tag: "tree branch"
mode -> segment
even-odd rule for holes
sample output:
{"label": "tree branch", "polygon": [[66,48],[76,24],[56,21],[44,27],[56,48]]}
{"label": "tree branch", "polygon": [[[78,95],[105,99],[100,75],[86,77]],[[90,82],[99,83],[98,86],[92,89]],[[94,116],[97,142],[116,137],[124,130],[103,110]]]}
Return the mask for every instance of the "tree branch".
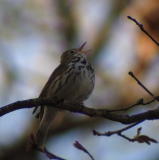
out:
{"label": "tree branch", "polygon": [[158,96],[157,98],[148,88],[143,85],[143,83],[141,83],[141,81],[135,76],[133,72],[130,71],[128,74],[136,81],[139,85],[140,86],[153,98],[159,102]]}
{"label": "tree branch", "polygon": [[130,16],[127,16],[127,18],[133,21],[141,30],[142,31],[154,42],[157,46],[159,46],[159,42],[150,35],[152,34],[150,34],[145,30],[144,25],[140,23],[134,18]]}
{"label": "tree branch", "polygon": [[146,144],[150,145],[152,143],[158,143],[158,141],[157,140],[146,135],[141,134],[141,129],[142,129],[141,127],[137,129],[137,131],[136,135],[132,138],[129,137],[123,134],[122,133],[131,128],[132,128],[140,123],[144,122],[143,121],[139,121],[139,122],[134,123],[128,126],[118,130],[105,132],[103,133],[101,133],[95,130],[93,130],[93,134],[96,136],[111,136],[115,134],[129,141],[130,142],[146,143]]}
{"label": "tree branch", "polygon": [[87,154],[90,158],[91,160],[95,160],[91,153],[80,143],[78,142],[80,141],[75,141],[75,143],[73,144],[75,148],[76,148],[82,151]]}
{"label": "tree branch", "polygon": [[136,103],[133,104],[129,106],[119,109],[108,110],[110,111],[108,112],[117,112],[126,111],[131,109],[140,105],[144,105],[142,106],[147,105],[152,103],[157,100],[155,99],[151,99],[150,101],[144,102],[144,100],[145,99],[141,98],[137,100]]}
{"label": "tree branch", "polygon": [[134,123],[121,129],[113,131],[109,131],[107,132],[101,133],[95,130],[93,130],[93,134],[97,136],[111,136],[115,134],[120,134],[125,131],[131,128],[132,128],[142,122],[144,121],[140,121],[135,123]]}
{"label": "tree branch", "polygon": [[110,111],[106,109],[98,109],[90,108],[80,104],[64,104],[60,105],[55,103],[52,99],[40,98],[34,98],[36,99],[31,99],[20,101],[15,102],[7,105],[0,108],[0,116],[2,116],[13,111],[20,109],[28,108],[32,108],[37,106],[46,105],[52,107],[58,108],[60,110],[66,110],[71,112],[83,114],[92,117],[98,117],[107,119],[125,124],[129,124],[144,120],[150,120],[159,119],[159,108],[136,114],[132,115],[126,115],[113,113]]}

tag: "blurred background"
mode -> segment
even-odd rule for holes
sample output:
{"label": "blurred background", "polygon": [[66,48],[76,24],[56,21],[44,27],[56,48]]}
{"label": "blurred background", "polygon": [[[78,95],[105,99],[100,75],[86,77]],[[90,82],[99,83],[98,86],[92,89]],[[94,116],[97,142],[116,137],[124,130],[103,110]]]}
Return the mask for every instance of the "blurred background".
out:
{"label": "blurred background", "polygon": [[[118,109],[134,103],[140,98],[148,100],[152,97],[145,93],[127,73],[132,70],[138,78],[156,95],[159,95],[159,60],[158,47],[144,34],[140,30],[133,22],[127,19],[127,15],[134,17],[143,24],[149,33],[159,41],[159,0],[58,0],[0,0],[0,106],[19,100],[27,99],[37,97],[52,72],[59,63],[61,53],[67,49],[78,47],[85,41],[87,41],[87,48],[92,49],[92,53],[89,58],[96,70],[96,83],[94,91],[90,98],[86,101],[86,105],[97,108]],[[136,160],[159,160],[158,144],[153,144],[150,146],[143,144],[131,143],[117,136],[107,137],[97,137],[92,134],[93,129],[103,132],[105,131],[118,129],[124,126],[118,123],[98,118],[90,118],[83,115],[75,114],[67,112],[60,112],[53,123],[47,143],[47,146],[51,152],[69,160],[82,160],[90,159],[83,153],[72,146],[76,139],[88,149],[95,159],[102,160],[125,160],[123,159]],[[0,160],[47,160],[46,156],[36,151],[26,152],[26,146],[29,136],[36,128],[38,124],[38,120],[32,115],[32,109],[25,109],[10,113],[0,118]],[[157,120],[155,121],[147,121],[140,125],[126,132],[126,135],[132,137],[136,132],[137,127],[143,127],[142,133],[159,140],[159,124]],[[157,107],[157,103],[146,106],[140,106],[127,112],[130,114],[142,112]]]}

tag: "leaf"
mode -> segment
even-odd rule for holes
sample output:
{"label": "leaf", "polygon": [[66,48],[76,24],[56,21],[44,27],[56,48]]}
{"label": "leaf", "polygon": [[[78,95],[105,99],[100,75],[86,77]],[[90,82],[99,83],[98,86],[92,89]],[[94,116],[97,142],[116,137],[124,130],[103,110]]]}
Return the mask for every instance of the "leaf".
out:
{"label": "leaf", "polygon": [[152,138],[147,136],[148,135],[138,135],[134,137],[134,141],[136,141],[140,143],[147,143],[149,145],[152,143],[158,143],[158,141]]}

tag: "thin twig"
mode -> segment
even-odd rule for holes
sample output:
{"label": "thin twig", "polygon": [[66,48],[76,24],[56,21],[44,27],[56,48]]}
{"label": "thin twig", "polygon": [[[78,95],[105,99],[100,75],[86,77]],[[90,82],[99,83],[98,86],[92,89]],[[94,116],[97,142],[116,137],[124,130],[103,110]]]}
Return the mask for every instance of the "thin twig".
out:
{"label": "thin twig", "polygon": [[139,124],[140,123],[144,122],[143,121],[139,121],[139,122],[133,124],[118,130],[105,132],[106,133],[101,133],[95,130],[93,130],[93,134],[99,136],[111,136],[115,134],[129,141],[130,142],[146,143],[146,144],[150,145],[152,143],[158,143],[158,141],[157,140],[146,135],[142,135],[141,132],[142,127],[141,129],[141,127],[137,129],[137,131],[136,135],[132,138],[129,137],[123,134],[121,134],[125,131],[126,131],[131,128]]}
{"label": "thin twig", "polygon": [[138,79],[134,74],[132,71],[128,73],[131,77],[135,79],[136,81],[147,93],[154,98],[155,98],[155,95],[143,85],[144,84],[139,81],[141,80],[138,80]]}
{"label": "thin twig", "polygon": [[134,142],[134,139],[127,136],[121,133],[118,133],[119,136],[131,142]]}
{"label": "thin twig", "polygon": [[[123,138],[129,141],[130,142],[147,143],[146,144],[150,145],[152,143],[158,143],[158,141],[157,140],[146,135],[138,135],[138,132],[137,135],[132,138],[129,137],[121,133],[118,134],[118,135]],[[140,129],[139,127],[138,129]]]}
{"label": "thin twig", "polygon": [[89,156],[91,160],[95,160],[93,156],[91,154],[82,144],[77,141],[75,141],[74,146],[78,149],[82,151],[88,155]]}
{"label": "thin twig", "polygon": [[127,18],[133,21],[141,30],[142,31],[154,42],[157,46],[159,46],[159,42],[156,40],[154,39],[156,38],[154,38],[145,30],[144,25],[140,23],[134,18],[130,16],[127,16]]}
{"label": "thin twig", "polygon": [[130,106],[119,109],[118,109],[109,110],[109,112],[113,112],[126,111],[135,107],[139,105],[147,105],[152,103],[157,99],[153,99],[147,102],[144,102],[143,98],[139,99],[135,104],[130,105]]}
{"label": "thin twig", "polygon": [[128,74],[134,79],[135,79],[135,80],[139,85],[140,86],[152,97],[159,102],[159,97],[155,96],[150,90],[146,88],[140,80],[135,76],[133,72],[129,72]]}
{"label": "thin twig", "polygon": [[101,133],[95,130],[93,130],[93,134],[97,136],[111,136],[115,134],[120,134],[125,131],[137,125],[142,122],[144,121],[140,121],[135,123],[134,123],[128,126],[118,130],[105,132],[106,133]]}
{"label": "thin twig", "polygon": [[134,138],[130,138],[127,136],[121,133],[129,129],[134,127],[140,123],[144,121],[138,121],[140,122],[133,123],[133,124],[118,130],[105,132],[103,133],[101,133],[95,130],[93,130],[93,134],[97,136],[111,136],[115,134],[131,142],[134,142],[135,141]]}

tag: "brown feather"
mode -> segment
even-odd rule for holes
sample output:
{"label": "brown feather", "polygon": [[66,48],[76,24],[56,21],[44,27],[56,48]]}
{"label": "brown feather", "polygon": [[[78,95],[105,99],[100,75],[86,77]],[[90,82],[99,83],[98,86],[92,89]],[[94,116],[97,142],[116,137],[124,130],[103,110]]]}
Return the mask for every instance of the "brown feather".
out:
{"label": "brown feather", "polygon": [[[65,66],[62,64],[60,64],[53,72],[49,78],[47,82],[41,92],[39,96],[39,98],[45,98],[47,96],[47,92],[50,86],[51,82],[53,82],[53,81],[55,78],[56,77],[61,74],[65,71]],[[44,106],[38,106],[38,107],[35,107],[33,111],[33,114],[35,114],[38,109],[40,107],[40,109],[39,113],[37,113],[36,117],[40,119],[41,121],[44,111]]]}

